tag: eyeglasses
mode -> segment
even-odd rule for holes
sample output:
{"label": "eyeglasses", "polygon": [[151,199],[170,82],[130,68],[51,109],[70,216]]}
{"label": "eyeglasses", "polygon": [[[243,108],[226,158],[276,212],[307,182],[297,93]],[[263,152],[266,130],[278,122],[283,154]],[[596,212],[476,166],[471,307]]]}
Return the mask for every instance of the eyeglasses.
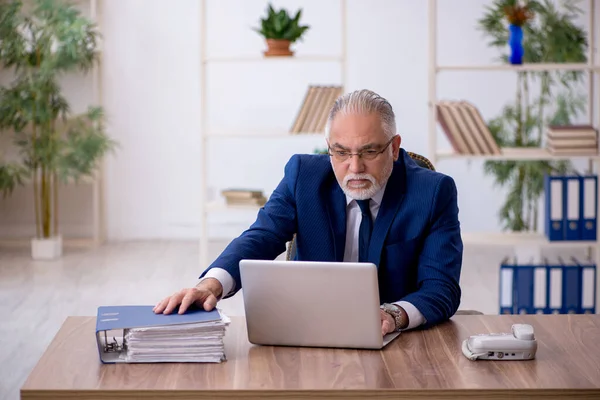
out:
{"label": "eyeglasses", "polygon": [[341,162],[345,161],[352,156],[355,155],[362,159],[367,160],[374,160],[377,156],[385,151],[393,140],[395,136],[386,143],[386,144],[381,150],[371,149],[366,149],[361,151],[357,153],[352,153],[346,150],[333,150],[328,145],[328,154],[336,160]]}

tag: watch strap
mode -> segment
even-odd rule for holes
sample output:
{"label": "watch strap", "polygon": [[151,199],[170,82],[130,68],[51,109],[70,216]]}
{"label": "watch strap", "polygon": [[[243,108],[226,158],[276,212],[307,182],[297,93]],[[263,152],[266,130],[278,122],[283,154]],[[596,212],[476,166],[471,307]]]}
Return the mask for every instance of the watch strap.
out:
{"label": "watch strap", "polygon": [[408,321],[406,319],[405,314],[402,310],[398,305],[388,303],[384,303],[381,308],[393,317],[395,324],[395,331],[399,331],[404,328],[408,325]]}

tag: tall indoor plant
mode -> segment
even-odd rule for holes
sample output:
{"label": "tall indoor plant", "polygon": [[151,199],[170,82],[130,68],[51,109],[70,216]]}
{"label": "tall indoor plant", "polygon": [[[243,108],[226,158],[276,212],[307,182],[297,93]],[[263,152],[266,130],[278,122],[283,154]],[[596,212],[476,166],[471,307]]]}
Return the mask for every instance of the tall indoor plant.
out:
{"label": "tall indoor plant", "polygon": [[[517,73],[516,99],[505,105],[501,113],[489,122],[489,128],[501,147],[541,147],[546,127],[551,124],[570,124],[585,110],[585,97],[577,86],[582,82],[583,71],[524,71]],[[585,32],[575,21],[583,15],[575,0],[561,0],[559,8],[549,1],[530,0],[526,2],[527,8],[533,13],[531,22],[523,24],[523,63],[586,63],[587,40]],[[486,174],[494,175],[496,185],[508,188],[508,195],[498,215],[505,228],[514,231],[537,231],[538,204],[544,189],[544,175],[554,172],[564,173],[572,168],[569,161],[487,161],[484,166]],[[509,34],[506,10],[521,2],[514,0],[495,0],[491,6],[486,7],[485,15],[479,20],[479,27],[490,40],[489,44],[502,52],[500,59],[507,64],[510,56],[506,53]]]}
{"label": "tall indoor plant", "polygon": [[0,0],[0,61],[2,69],[13,76],[10,83],[0,88],[0,133],[10,136],[17,152],[17,157],[10,161],[0,159],[0,189],[6,197],[15,187],[28,181],[32,182],[35,208],[36,236],[32,241],[32,254],[34,258],[54,258],[62,254],[62,244],[58,222],[58,192],[60,183],[85,177],[94,177],[101,158],[116,145],[104,132],[104,114],[101,107],[92,106],[82,115],[72,115],[70,105],[65,97],[59,84],[59,77],[72,72],[89,72],[97,61],[97,45],[99,36],[94,22],[87,19],[73,6],[63,1],[49,0],[27,1],[33,7],[27,10],[21,0]]}
{"label": "tall indoor plant", "polygon": [[293,17],[290,16],[287,10],[283,9],[276,11],[270,3],[269,3],[266,11],[267,15],[261,19],[261,24],[259,28],[252,28],[265,38],[268,48],[264,53],[267,56],[291,56],[295,53],[290,50],[290,45],[295,42],[301,39],[305,32],[309,29],[309,25],[301,25],[300,20],[302,13],[302,9],[299,9]]}

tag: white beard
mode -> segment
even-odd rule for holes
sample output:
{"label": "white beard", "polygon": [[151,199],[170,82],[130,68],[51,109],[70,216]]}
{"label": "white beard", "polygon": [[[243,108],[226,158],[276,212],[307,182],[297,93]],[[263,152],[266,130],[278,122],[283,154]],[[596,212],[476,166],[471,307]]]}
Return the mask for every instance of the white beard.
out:
{"label": "white beard", "polygon": [[[368,199],[374,196],[381,187],[372,175],[368,174],[350,174],[345,176],[344,180],[341,186],[342,189],[347,196],[356,200],[361,200]],[[367,180],[372,183],[369,187],[367,184],[365,188],[352,188],[348,186],[349,180],[353,180],[356,179],[362,179]]]}
{"label": "white beard", "polygon": [[[387,181],[391,175],[393,168],[393,163],[391,163],[384,169],[381,183],[377,181],[371,174],[350,174],[344,177],[341,187],[344,193],[349,197],[356,200],[363,200],[372,198],[382,187]],[[348,181],[355,179],[365,179],[372,183],[370,186],[363,188],[352,188],[348,186]]]}

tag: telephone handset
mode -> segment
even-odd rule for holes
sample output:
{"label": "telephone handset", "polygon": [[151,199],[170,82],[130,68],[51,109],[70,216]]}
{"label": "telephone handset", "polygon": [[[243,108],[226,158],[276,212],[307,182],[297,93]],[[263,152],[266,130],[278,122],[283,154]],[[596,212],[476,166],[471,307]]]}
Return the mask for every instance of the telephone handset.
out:
{"label": "telephone handset", "polygon": [[495,333],[474,335],[463,341],[462,348],[463,353],[469,360],[527,360],[534,359],[537,349],[537,342],[534,335],[534,331],[532,326],[528,324],[514,324],[511,329],[511,333]]}

